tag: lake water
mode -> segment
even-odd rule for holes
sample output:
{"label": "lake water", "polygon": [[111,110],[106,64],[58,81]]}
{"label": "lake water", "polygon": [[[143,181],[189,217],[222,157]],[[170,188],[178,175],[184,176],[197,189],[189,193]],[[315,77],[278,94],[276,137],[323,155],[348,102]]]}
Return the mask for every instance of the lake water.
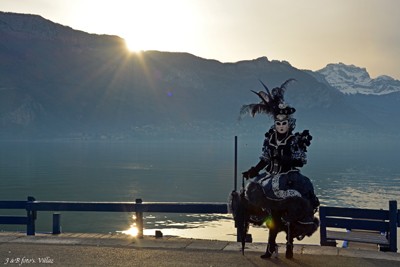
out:
{"label": "lake water", "polygon": [[[232,142],[153,142],[131,143],[83,142],[30,142],[0,143],[0,200],[24,200],[29,196],[34,196],[37,200],[78,201],[135,201],[138,197],[146,201],[189,202],[225,202],[234,185],[234,143],[232,137]],[[388,200],[400,200],[400,166],[398,158],[399,145],[376,143],[366,146],[362,144],[338,144],[315,140],[308,151],[308,164],[302,168],[302,173],[311,179],[322,205],[380,209],[388,209]],[[154,230],[161,230],[166,235],[174,235],[207,239],[236,240],[236,230],[230,215],[145,214],[145,234],[154,234]],[[61,219],[63,232],[118,232],[133,229],[134,218],[132,213],[99,213],[63,212]],[[238,173],[257,163],[261,148],[262,139],[255,141],[242,141],[239,136],[238,149]],[[40,212],[37,221],[37,231],[51,232],[51,213]],[[266,242],[267,232],[264,228],[252,228],[250,230],[254,241]],[[304,239],[302,243],[319,244],[319,236],[316,232],[313,237]],[[25,231],[25,227],[0,225],[0,229]],[[238,186],[242,183],[238,174]],[[284,234],[278,241],[284,242]],[[1,214],[10,213],[3,210]]]}

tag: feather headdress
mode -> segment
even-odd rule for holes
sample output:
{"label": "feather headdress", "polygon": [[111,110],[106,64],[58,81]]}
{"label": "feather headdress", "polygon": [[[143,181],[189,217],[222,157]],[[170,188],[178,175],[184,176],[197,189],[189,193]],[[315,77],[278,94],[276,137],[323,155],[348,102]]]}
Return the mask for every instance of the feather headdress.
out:
{"label": "feather headdress", "polygon": [[240,112],[241,117],[249,113],[252,117],[259,113],[263,113],[271,116],[275,119],[277,115],[286,115],[288,116],[292,114],[296,111],[295,108],[291,107],[285,103],[284,99],[284,95],[287,85],[291,82],[296,80],[294,79],[288,79],[279,87],[273,88],[270,92],[267,86],[260,80],[261,83],[266,91],[258,91],[260,92],[251,91],[254,93],[261,99],[261,103],[253,104],[243,105]]}

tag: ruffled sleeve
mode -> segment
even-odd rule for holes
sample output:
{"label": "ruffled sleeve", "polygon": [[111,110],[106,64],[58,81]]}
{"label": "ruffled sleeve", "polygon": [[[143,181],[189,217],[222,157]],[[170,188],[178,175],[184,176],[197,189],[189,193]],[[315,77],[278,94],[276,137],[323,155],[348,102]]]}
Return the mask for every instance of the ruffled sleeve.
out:
{"label": "ruffled sleeve", "polygon": [[274,132],[271,128],[266,134],[265,132],[265,137],[262,149],[262,153],[260,157],[260,160],[262,160],[268,163],[271,161],[271,154],[269,146],[271,137]]}
{"label": "ruffled sleeve", "polygon": [[310,146],[312,138],[308,130],[305,130],[301,133],[296,133],[294,136],[291,146],[292,158],[296,166],[301,167],[305,164],[307,163],[307,157],[306,153],[307,151],[307,147]]}

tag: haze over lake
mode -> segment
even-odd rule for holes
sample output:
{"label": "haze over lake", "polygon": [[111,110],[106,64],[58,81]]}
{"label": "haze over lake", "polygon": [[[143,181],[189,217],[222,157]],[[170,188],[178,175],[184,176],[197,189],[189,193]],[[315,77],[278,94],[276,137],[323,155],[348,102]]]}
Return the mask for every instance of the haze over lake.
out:
{"label": "haze over lake", "polygon": [[[233,189],[234,163],[234,146],[233,142],[142,142],[138,143],[82,142],[0,142],[0,194],[2,200],[25,200],[27,196],[34,196],[37,200],[74,201],[134,201],[137,197],[146,201],[187,202],[226,202],[229,194]],[[399,200],[400,180],[400,167],[396,161],[396,154],[399,147],[372,143],[369,147],[355,143],[351,146],[344,144],[330,144],[317,139],[311,146],[308,153],[308,164],[302,168],[302,173],[311,179],[322,205],[381,209],[388,209],[388,200]],[[216,239],[233,239],[236,232],[231,215],[207,215],[145,214],[145,229],[161,229],[165,232],[182,236],[193,235],[193,229],[197,229],[198,237]],[[133,213],[92,213],[62,212],[62,229],[66,232],[114,232],[128,230],[134,222]],[[239,136],[238,157],[238,174],[257,163],[260,154],[262,140],[242,140]],[[51,231],[51,213],[39,212],[36,230],[47,232]],[[261,234],[256,233],[256,240],[266,241],[266,230],[262,229]],[[10,226],[0,228],[24,231],[24,227]],[[317,233],[311,243],[318,243]],[[240,174],[237,181],[240,188],[241,180]]]}

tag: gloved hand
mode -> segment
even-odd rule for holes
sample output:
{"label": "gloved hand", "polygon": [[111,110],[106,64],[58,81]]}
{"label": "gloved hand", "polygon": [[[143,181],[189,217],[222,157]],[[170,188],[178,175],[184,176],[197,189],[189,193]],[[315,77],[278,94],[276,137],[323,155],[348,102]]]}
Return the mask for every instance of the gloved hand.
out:
{"label": "gloved hand", "polygon": [[259,171],[254,167],[251,167],[249,170],[242,173],[243,177],[247,179],[252,178],[257,176]]}
{"label": "gloved hand", "polygon": [[243,177],[247,179],[256,177],[261,170],[267,165],[267,162],[260,160],[260,161],[254,168],[254,166],[249,169],[249,170],[242,173]]}

